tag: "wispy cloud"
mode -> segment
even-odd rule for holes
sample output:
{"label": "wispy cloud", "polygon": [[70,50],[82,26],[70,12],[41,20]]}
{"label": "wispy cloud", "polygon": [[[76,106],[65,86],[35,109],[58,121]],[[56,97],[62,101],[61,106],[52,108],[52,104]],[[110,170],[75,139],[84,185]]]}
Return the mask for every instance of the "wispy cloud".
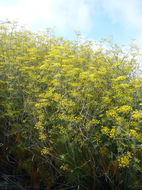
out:
{"label": "wispy cloud", "polygon": [[130,31],[131,30],[135,30],[136,37],[135,35],[136,41],[138,44],[142,43],[142,6],[142,1],[140,0],[102,0],[102,5],[104,9],[107,13],[112,21],[116,23],[121,23],[123,26],[124,30]]}
{"label": "wispy cloud", "polygon": [[[124,41],[126,35],[131,36],[136,39],[138,44],[142,44],[142,0],[12,0],[0,0],[0,19],[4,19],[7,18],[11,20],[18,20],[22,23],[26,24],[29,28],[34,30],[39,29],[43,29],[49,27],[56,27],[56,31],[58,31],[58,34],[65,36],[70,36],[74,30],[80,30],[82,33],[91,34],[91,37],[95,36],[95,32],[102,35],[108,35],[109,32],[115,34],[117,28],[113,28],[118,24],[118,28],[122,36],[124,33],[123,39]],[[109,31],[106,27],[110,27]],[[99,36],[102,38],[107,36]],[[105,28],[102,27],[105,25]],[[119,35],[119,32],[116,33]],[[121,36],[118,38],[121,39]]]}
{"label": "wispy cloud", "polygon": [[19,20],[24,23],[29,24],[30,28],[32,26],[36,28],[36,24],[44,23],[45,27],[51,27],[55,26],[59,31],[64,33],[69,31],[70,30],[84,30],[86,31],[91,29],[90,7],[90,3],[85,2],[85,0],[77,0],[79,1],[73,0],[21,0],[17,0],[17,4],[16,2],[14,6],[8,6],[2,5],[0,8],[0,12],[1,14],[0,19],[6,18],[14,20]]}

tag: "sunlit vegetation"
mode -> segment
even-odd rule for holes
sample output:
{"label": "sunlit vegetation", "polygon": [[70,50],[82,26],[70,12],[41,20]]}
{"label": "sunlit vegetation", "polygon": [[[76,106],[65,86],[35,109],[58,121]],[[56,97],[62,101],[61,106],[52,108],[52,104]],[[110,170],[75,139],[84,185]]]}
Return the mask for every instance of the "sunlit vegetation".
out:
{"label": "sunlit vegetation", "polygon": [[95,48],[95,42],[83,39],[78,35],[76,40],[65,40],[62,38],[57,38],[51,30],[46,30],[46,32],[33,33],[20,27],[13,23],[8,22],[0,24],[0,144],[1,151],[0,164],[0,173],[2,177],[10,175],[16,178],[15,176],[20,176],[20,183],[17,181],[17,189],[21,188],[38,190],[41,189],[67,189],[81,190],[110,189],[114,190],[125,189],[142,189],[142,110],[142,80],[139,66],[135,58],[138,54],[134,47],[130,47],[129,50],[122,51],[117,45],[109,45],[105,50],[102,46]]}

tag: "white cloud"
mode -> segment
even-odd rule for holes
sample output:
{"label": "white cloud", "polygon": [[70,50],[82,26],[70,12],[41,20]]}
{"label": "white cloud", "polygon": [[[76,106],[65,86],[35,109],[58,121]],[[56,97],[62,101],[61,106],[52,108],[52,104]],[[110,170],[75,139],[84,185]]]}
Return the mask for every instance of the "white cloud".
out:
{"label": "white cloud", "polygon": [[0,19],[9,18],[7,19],[14,20],[18,20],[21,22],[30,26],[30,28],[35,27],[35,29],[37,24],[43,23],[46,25],[43,27],[51,27],[55,26],[59,31],[64,33],[70,30],[83,30],[87,31],[91,29],[90,7],[90,4],[85,2],[85,0],[77,0],[79,1],[73,0],[17,0],[17,4],[13,6],[4,6],[4,5],[0,7],[0,12],[1,14]]}
{"label": "white cloud", "polygon": [[71,34],[73,30],[80,30],[81,32],[90,33],[96,30],[100,30],[97,28],[95,28],[100,19],[101,21],[100,14],[97,13],[98,10],[106,13],[106,16],[109,16],[110,20],[110,25],[112,20],[112,22],[119,23],[123,28],[125,32],[131,30],[135,31],[136,36],[134,36],[138,44],[142,43],[142,13],[141,9],[142,5],[142,0],[12,0],[14,1],[8,0],[0,0],[0,20],[7,18],[11,20],[18,20],[22,23],[27,24],[29,29],[43,29],[49,27],[54,27],[55,25],[57,31],[62,35],[66,35],[66,36]]}

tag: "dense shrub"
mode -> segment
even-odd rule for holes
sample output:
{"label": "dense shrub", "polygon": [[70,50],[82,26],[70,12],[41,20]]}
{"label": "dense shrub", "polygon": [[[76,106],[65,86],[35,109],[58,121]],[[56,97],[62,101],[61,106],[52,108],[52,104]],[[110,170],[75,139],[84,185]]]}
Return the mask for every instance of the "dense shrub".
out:
{"label": "dense shrub", "polygon": [[[7,23],[1,24],[0,29],[0,110],[1,113],[0,118],[1,123],[0,130],[2,156],[0,161],[3,173],[9,172],[13,175],[28,175],[27,179],[23,178],[23,182],[25,186],[30,184],[34,189],[40,189],[41,184],[49,189],[119,189],[139,189],[142,185],[140,178],[142,167],[141,158],[142,160],[142,80],[138,74],[137,76],[138,66],[135,56],[137,55],[135,50],[131,48],[129,52],[123,51],[116,45],[110,45],[106,48],[99,47],[92,41],[86,40],[78,36],[77,40],[65,40],[62,38],[56,38],[50,29],[45,32],[33,33],[24,29],[20,28],[15,24]],[[10,171],[9,167],[3,164],[3,160],[14,166]]]}

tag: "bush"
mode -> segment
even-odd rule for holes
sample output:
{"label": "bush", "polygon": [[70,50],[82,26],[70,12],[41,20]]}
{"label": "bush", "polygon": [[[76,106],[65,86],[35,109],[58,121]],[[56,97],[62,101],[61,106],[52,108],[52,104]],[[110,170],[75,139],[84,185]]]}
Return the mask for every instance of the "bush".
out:
{"label": "bush", "polygon": [[[129,189],[136,188],[142,185],[140,180],[142,165],[141,161],[142,157],[142,131],[141,127],[142,123],[142,80],[140,75],[136,75],[138,67],[135,57],[137,55],[133,49],[129,53],[121,50],[117,45],[112,45],[107,48],[98,47],[93,41],[82,39],[80,35],[76,40],[65,40],[62,38],[56,38],[51,30],[39,33],[34,33],[20,28],[12,23],[5,23],[0,25],[0,79],[1,104],[0,107],[1,114],[0,118],[1,122],[1,136],[3,147],[2,159],[6,159],[10,154],[17,164],[13,170],[15,174],[21,174],[26,173],[32,180],[24,183],[30,183],[34,189],[39,189],[41,184],[48,188],[52,188],[89,189]],[[1,171],[5,172],[5,168]]]}

